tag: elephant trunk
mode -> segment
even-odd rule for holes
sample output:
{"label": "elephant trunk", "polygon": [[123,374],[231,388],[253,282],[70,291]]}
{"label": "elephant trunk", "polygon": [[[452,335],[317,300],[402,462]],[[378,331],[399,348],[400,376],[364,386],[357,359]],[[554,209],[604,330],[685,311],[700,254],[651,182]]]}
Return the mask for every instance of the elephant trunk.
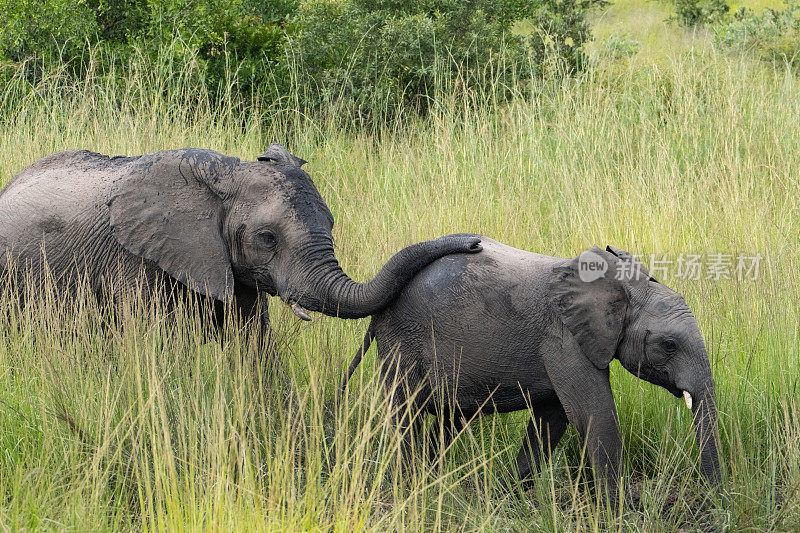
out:
{"label": "elephant trunk", "polygon": [[715,485],[719,484],[721,480],[720,467],[717,444],[718,437],[717,426],[717,414],[713,381],[698,391],[697,396],[691,399],[695,430],[700,454],[700,471],[710,484]]}
{"label": "elephant trunk", "polygon": [[302,287],[302,291],[291,295],[287,298],[310,310],[341,318],[362,318],[376,313],[391,303],[407,283],[421,270],[434,261],[446,255],[457,253],[474,253],[481,250],[480,237],[472,234],[456,234],[412,245],[395,254],[382,268],[372,281],[365,283],[355,282],[343,272],[336,258],[330,243],[316,248],[314,255],[306,260],[307,268],[302,280],[293,290]]}

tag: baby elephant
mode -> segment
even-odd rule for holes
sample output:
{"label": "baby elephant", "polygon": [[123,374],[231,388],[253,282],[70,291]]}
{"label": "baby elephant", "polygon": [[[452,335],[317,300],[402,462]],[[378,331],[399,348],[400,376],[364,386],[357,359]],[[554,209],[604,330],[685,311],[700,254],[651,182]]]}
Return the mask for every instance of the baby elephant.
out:
{"label": "baby elephant", "polygon": [[[693,414],[700,454],[700,470],[713,485],[721,480],[717,448],[715,390],[710,364],[698,324],[681,295],[657,282],[633,256],[610,246],[603,250],[596,246],[573,259],[562,259],[519,250],[482,236],[483,254],[445,256],[425,268],[405,287],[393,304],[373,316],[363,346],[350,366],[343,387],[375,338],[385,385],[397,413],[429,412],[445,417],[445,433],[480,413],[502,413],[531,408],[533,414],[514,472],[524,480],[559,441],[570,422],[582,436],[597,478],[603,483],[613,504],[616,500],[622,446],[609,377],[609,363],[616,357],[628,371],[683,398]],[[407,455],[414,435],[418,436],[421,417],[396,416],[397,424],[411,428],[404,444]],[[411,397],[406,391],[419,391]]]}

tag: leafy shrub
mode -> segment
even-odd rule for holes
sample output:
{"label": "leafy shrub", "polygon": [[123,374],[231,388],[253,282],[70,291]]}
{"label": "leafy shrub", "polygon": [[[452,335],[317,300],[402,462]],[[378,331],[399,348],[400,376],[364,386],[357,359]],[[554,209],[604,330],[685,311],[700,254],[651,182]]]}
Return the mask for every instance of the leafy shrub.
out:
{"label": "leafy shrub", "polygon": [[99,29],[91,6],[83,0],[0,0],[0,59],[19,61],[25,59],[34,54],[66,59],[80,57],[87,43],[95,41]]}
{"label": "leafy shrub", "polygon": [[233,0],[222,2],[215,0],[195,0],[191,2],[172,0],[159,0],[151,11],[145,34],[149,42],[161,45],[171,42],[176,33],[188,41],[206,63],[207,82],[212,88],[228,86],[235,76],[239,91],[263,90],[276,84],[273,70],[283,51],[285,40],[284,27],[289,16],[296,10],[297,0]]}
{"label": "leafy shrub", "polygon": [[635,55],[639,50],[641,46],[640,42],[632,38],[627,32],[621,31],[616,31],[603,40],[600,46],[600,50],[603,55],[614,59],[618,59]]}
{"label": "leafy shrub", "polygon": [[[284,27],[287,16],[296,9],[297,0],[235,0],[223,2],[212,0],[195,0],[188,2],[176,0],[0,0],[0,59],[19,61],[35,59],[51,64],[68,63],[73,74],[82,76],[87,66],[83,64],[92,46],[106,47],[119,57],[126,57],[144,48],[155,61],[166,47],[176,53],[175,62],[198,52],[205,65],[205,81],[212,87],[223,88],[231,75],[235,75],[241,90],[250,90],[273,79],[272,67],[282,53],[285,40]],[[176,39],[184,43],[183,47],[170,46]],[[95,69],[110,65],[93,65]]]}
{"label": "leafy shrub", "polygon": [[590,7],[605,3],[601,0],[563,0],[486,2],[475,0],[414,0],[405,2],[389,0],[312,0],[301,5],[295,21],[299,31],[290,41],[291,53],[301,86],[307,91],[309,101],[352,101],[360,111],[389,110],[402,105],[425,109],[429,96],[438,92],[454,90],[502,91],[536,75],[549,58],[557,58],[568,71],[583,67],[584,57],[581,47],[590,35],[585,13]]}
{"label": "leafy shrub", "polygon": [[494,2],[475,0],[306,0],[229,0],[0,0],[0,62],[39,65],[26,73],[31,82],[40,79],[49,66],[78,79],[116,76],[121,61],[149,59],[158,71],[160,61],[175,65],[192,62],[192,79],[217,96],[234,93],[273,101],[292,96],[296,105],[325,109],[334,102],[362,114],[408,106],[424,111],[430,96],[443,91],[468,91],[494,98],[553,66],[570,72],[582,68],[585,62],[582,45],[589,37],[586,10],[606,0],[505,0]]}
{"label": "leafy shrub", "polygon": [[675,0],[676,19],[683,25],[687,26],[704,25],[717,23],[723,21],[730,8],[724,0]]}
{"label": "leafy shrub", "polygon": [[800,4],[793,0],[782,10],[767,9],[759,13],[743,8],[735,13],[732,21],[719,27],[716,32],[714,38],[716,43],[727,48],[754,51],[764,59],[781,61],[796,67],[800,66]]}

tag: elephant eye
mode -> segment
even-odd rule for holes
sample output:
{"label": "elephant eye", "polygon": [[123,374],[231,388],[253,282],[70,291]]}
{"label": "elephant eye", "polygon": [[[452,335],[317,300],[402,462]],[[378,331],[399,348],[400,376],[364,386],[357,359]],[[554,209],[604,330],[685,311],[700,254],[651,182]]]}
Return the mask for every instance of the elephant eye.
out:
{"label": "elephant eye", "polygon": [[662,348],[667,352],[671,353],[677,351],[677,345],[675,341],[671,339],[666,339],[661,342],[661,344]]}
{"label": "elephant eye", "polygon": [[261,241],[262,245],[268,249],[274,248],[277,244],[277,238],[273,232],[269,231],[266,231],[259,234],[259,237]]}

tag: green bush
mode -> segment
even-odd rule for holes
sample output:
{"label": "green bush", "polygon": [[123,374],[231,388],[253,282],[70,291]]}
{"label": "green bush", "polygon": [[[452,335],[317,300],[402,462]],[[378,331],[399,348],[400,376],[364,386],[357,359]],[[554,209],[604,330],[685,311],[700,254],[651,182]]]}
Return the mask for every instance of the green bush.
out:
{"label": "green bush", "polygon": [[717,23],[723,20],[729,11],[729,7],[725,0],[675,0],[676,19],[683,25],[687,26],[704,25]]}
{"label": "green bush", "polygon": [[95,42],[99,29],[91,5],[83,0],[0,0],[0,59],[20,61],[35,55],[65,60],[81,57],[88,43]]}
{"label": "green bush", "polygon": [[717,28],[714,39],[717,44],[726,48],[753,51],[766,60],[779,61],[784,62],[796,68],[800,65],[800,4],[793,0],[782,10],[767,9],[759,13],[743,8],[735,13],[732,21]]}
{"label": "green bush", "polygon": [[297,0],[236,0],[221,2],[214,0],[196,0],[193,2],[160,0],[153,5],[145,36],[150,43],[161,45],[171,42],[176,34],[184,38],[206,63],[207,82],[211,88],[225,88],[235,80],[238,90],[244,92],[269,90],[275,86],[276,79],[273,70],[283,51],[285,40],[284,26],[289,15],[296,11]]}
{"label": "green bush", "polygon": [[[174,51],[176,62],[197,52],[204,63],[204,79],[211,88],[223,88],[235,76],[239,90],[249,91],[274,80],[272,68],[282,54],[285,41],[284,26],[287,18],[297,7],[297,0],[237,0],[222,2],[211,0],[178,1],[169,0],[0,0],[0,58],[16,62],[35,60],[48,65],[67,64],[71,73],[82,77],[88,67],[85,62],[92,47],[107,48],[116,58],[124,58],[144,49],[153,60],[160,59],[165,48]],[[108,64],[93,64],[93,68],[109,68]],[[182,47],[171,46],[176,39],[183,43]]]}
{"label": "green bush", "polygon": [[642,44],[637,40],[633,39],[630,34],[624,31],[616,31],[600,42],[600,51],[603,56],[615,59],[619,59],[634,56],[639,50]]}
{"label": "green bush", "polygon": [[570,72],[584,67],[583,43],[589,38],[586,10],[606,0],[504,0],[497,2],[473,0],[309,0],[228,0],[0,0],[0,62],[31,65],[25,72],[29,81],[38,82],[50,68],[79,79],[115,76],[121,61],[149,59],[155,70],[172,71],[157,64],[165,61],[172,65],[193,62],[192,78],[214,96],[230,94],[274,102],[291,96],[293,108],[337,109],[340,104],[362,116],[408,107],[424,111],[431,97],[443,91],[462,91],[491,99],[509,92],[551,67]]}
{"label": "green bush", "polygon": [[475,90],[485,95],[488,91],[494,96],[537,75],[550,59],[556,59],[569,72],[584,65],[582,45],[590,36],[585,14],[590,7],[605,3],[601,0],[565,0],[484,2],[475,0],[420,0],[403,2],[388,0],[313,0],[302,4],[295,19],[298,31],[290,41],[290,57],[307,100],[325,103],[352,102],[359,111],[391,110],[404,105],[425,110],[430,95],[453,90]]}

